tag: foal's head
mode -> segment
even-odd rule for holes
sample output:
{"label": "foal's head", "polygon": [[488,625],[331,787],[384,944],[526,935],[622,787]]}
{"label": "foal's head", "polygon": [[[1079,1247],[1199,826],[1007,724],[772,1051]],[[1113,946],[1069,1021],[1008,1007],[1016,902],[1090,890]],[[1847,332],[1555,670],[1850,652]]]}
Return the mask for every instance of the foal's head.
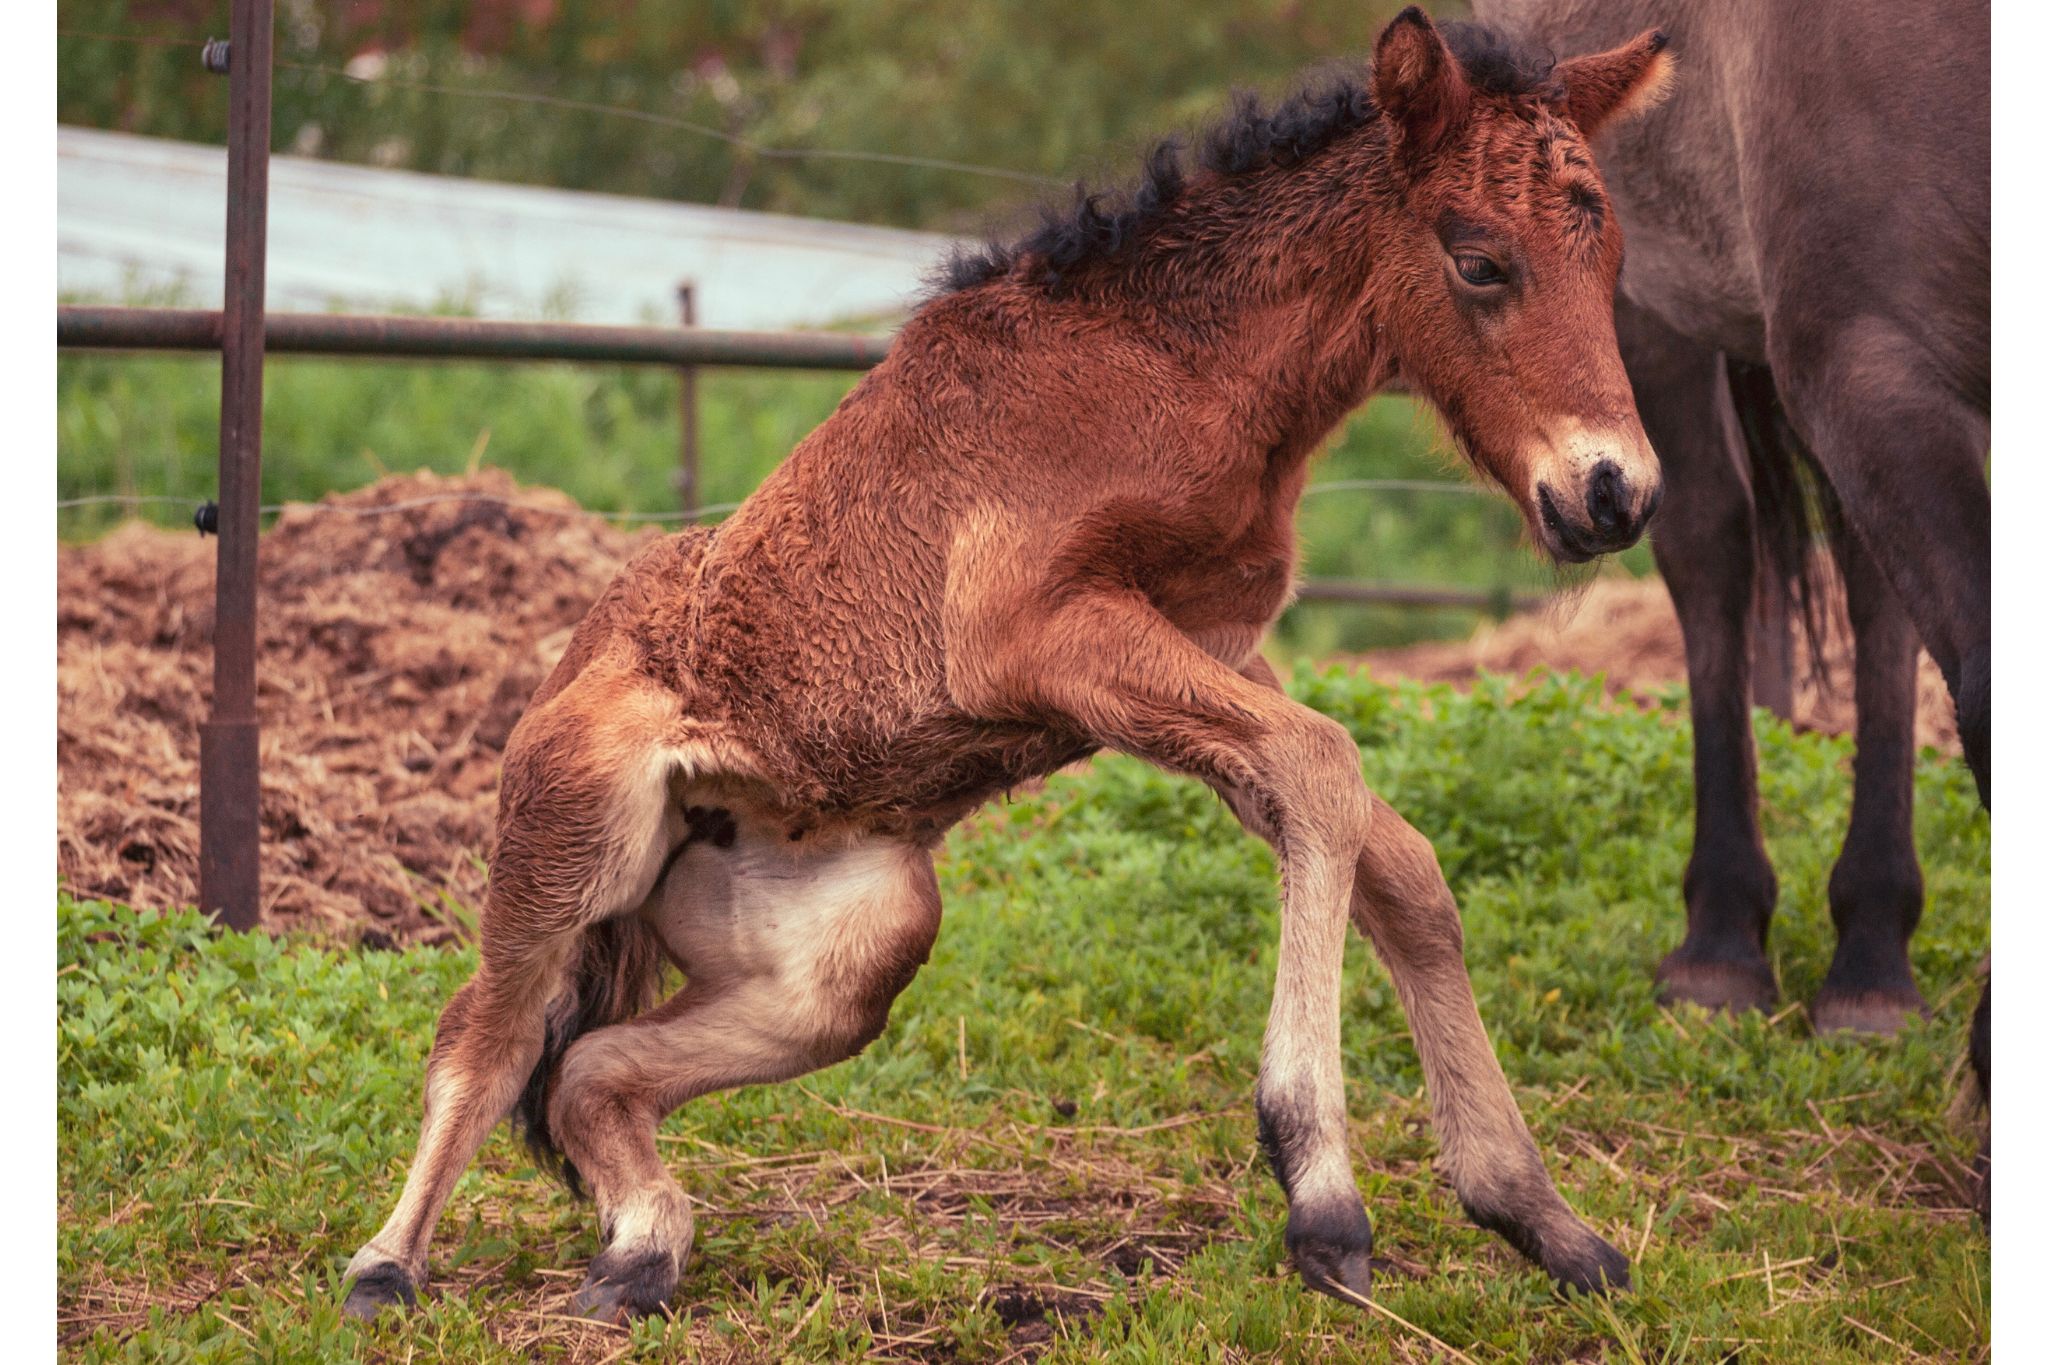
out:
{"label": "foal's head", "polygon": [[1601,128],[1656,102],[1670,74],[1662,34],[1647,32],[1620,48],[1555,64],[1513,52],[1484,29],[1437,28],[1415,8],[1396,17],[1377,42],[1373,93],[1386,118],[1396,203],[1375,254],[1383,325],[1406,380],[1438,406],[1467,457],[1515,496],[1537,542],[1555,559],[1575,562],[1627,547],[1638,538],[1662,496],[1660,468],[1641,426],[1616,344],[1612,308],[1623,253],[1620,231],[1586,141]]}

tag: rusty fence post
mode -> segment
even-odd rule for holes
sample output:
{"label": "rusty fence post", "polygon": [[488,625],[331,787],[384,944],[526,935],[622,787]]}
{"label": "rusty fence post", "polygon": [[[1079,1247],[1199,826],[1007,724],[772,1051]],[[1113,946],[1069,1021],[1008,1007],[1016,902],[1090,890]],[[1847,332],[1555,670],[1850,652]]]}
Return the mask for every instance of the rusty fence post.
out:
{"label": "rusty fence post", "polygon": [[[701,504],[697,366],[685,365],[679,368],[680,463],[675,478],[681,511],[687,515],[695,513]],[[694,284],[684,281],[677,289],[681,326],[686,329],[695,328]]]}
{"label": "rusty fence post", "polygon": [[221,400],[214,682],[211,715],[201,726],[199,899],[202,907],[231,928],[249,930],[259,922],[260,776],[255,674],[268,168],[271,110],[273,0],[233,0],[227,51],[208,44],[207,65],[216,71],[225,57],[229,80],[228,176],[225,275],[221,339]]}

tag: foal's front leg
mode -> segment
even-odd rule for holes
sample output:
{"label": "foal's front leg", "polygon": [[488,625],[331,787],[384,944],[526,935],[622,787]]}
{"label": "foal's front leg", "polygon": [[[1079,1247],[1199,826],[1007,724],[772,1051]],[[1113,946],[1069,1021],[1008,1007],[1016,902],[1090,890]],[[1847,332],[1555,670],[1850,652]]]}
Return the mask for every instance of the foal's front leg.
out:
{"label": "foal's front leg", "polygon": [[1371,1232],[1348,1157],[1340,1042],[1341,967],[1353,878],[1367,836],[1370,807],[1354,743],[1341,726],[1282,695],[1261,687],[1202,652],[1146,603],[1131,597],[1070,599],[1052,612],[1023,612],[950,636],[950,681],[961,704],[991,719],[1027,719],[1077,729],[1101,744],[1195,776],[1234,793],[1281,861],[1284,889],[1278,971],[1256,1092],[1260,1135],[1289,1201],[1286,1243],[1306,1284],[1344,1298],[1369,1293]]}
{"label": "foal's front leg", "polygon": [[1459,912],[1430,842],[1376,796],[1371,835],[1359,868],[1353,910],[1359,929],[1375,944],[1401,1000],[1425,1075],[1445,1173],[1473,1221],[1499,1234],[1564,1287],[1589,1292],[1629,1287],[1628,1260],[1574,1214],[1552,1183],[1490,1044],[1471,989]]}
{"label": "foal's front leg", "polygon": [[[1554,1187],[1513,1097],[1480,1018],[1463,954],[1463,932],[1459,911],[1429,841],[1375,793],[1370,828],[1359,860],[1351,908],[1352,918],[1384,961],[1402,1004],[1425,1075],[1445,1173],[1469,1214],[1540,1265],[1562,1286],[1587,1291],[1625,1288],[1629,1283],[1628,1261],[1577,1217]],[[1277,692],[1281,683],[1263,659],[1252,660],[1245,676]],[[1225,791],[1225,798],[1253,831],[1261,833],[1241,794]]]}

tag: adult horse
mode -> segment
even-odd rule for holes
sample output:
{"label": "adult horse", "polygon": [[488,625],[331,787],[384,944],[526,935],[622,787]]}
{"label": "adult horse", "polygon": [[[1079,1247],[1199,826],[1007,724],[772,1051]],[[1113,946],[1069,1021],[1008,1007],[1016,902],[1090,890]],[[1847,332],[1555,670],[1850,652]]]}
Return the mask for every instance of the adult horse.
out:
{"label": "adult horse", "polygon": [[[1002,789],[1108,747],[1202,778],[1275,850],[1284,874],[1279,966],[1255,1098],[1261,1138],[1290,1204],[1285,1242],[1307,1284],[1343,1296],[1368,1292],[1371,1233],[1346,1150],[1339,1005],[1344,927],[1354,921],[1378,946],[1412,1025],[1451,1182],[1469,1212],[1569,1287],[1625,1285],[1627,1261],[1574,1214],[1553,1186],[1485,1036],[1463,964],[1459,914],[1427,841],[1367,789],[1345,729],[1286,697],[1256,648],[1295,578],[1294,512],[1313,452],[1341,418],[1397,372],[1441,408],[1478,465],[1512,492],[1539,544],[1576,560],[1633,543],[1661,496],[1656,460],[1636,418],[1610,324],[1622,243],[1583,137],[1641,103],[1662,77],[1661,39],[1647,33],[1530,86],[1461,31],[1462,57],[1412,8],[1381,34],[1370,78],[1336,78],[1269,111],[1247,102],[1209,136],[1192,171],[1162,149],[1129,203],[1110,211],[1095,197],[1023,243],[957,261],[947,288],[910,318],[888,356],[725,524],[659,541],[623,571],[588,615],[508,742],[478,972],[446,1006],[428,1064],[421,1138],[397,1209],[350,1264],[352,1313],[413,1299],[444,1200],[492,1127],[518,1105],[535,1140],[589,1181],[607,1238],[578,1298],[583,1312],[611,1316],[663,1310],[693,1240],[689,1201],[659,1160],[655,1127],[677,1105],[717,1089],[792,1077],[852,1055],[878,1034],[939,928],[931,850],[951,825]],[[687,984],[654,1006],[667,957]]]}
{"label": "adult horse", "polygon": [[[1855,639],[1856,754],[1851,822],[1828,888],[1838,947],[1810,1011],[1815,1028],[1890,1031],[1924,1006],[1906,954],[1924,899],[1912,834],[1914,662],[1923,641],[1953,693],[1965,754],[1987,808],[1990,800],[1989,231],[1989,5],[1878,0],[1853,6],[1800,0],[1476,0],[1478,14],[1532,47],[1579,51],[1656,22],[1670,34],[1682,70],[1667,103],[1603,141],[1601,162],[1630,243],[1616,312],[1618,337],[1644,424],[1663,461],[1671,497],[1652,541],[1685,634],[1696,748],[1695,845],[1684,883],[1688,931],[1656,973],[1665,995],[1730,1009],[1772,1005],[1779,989],[1764,948],[1778,888],[1758,830],[1755,756],[1749,720],[1750,604],[1759,569],[1795,579],[1805,570],[1804,495],[1790,469],[1795,460],[1817,472]],[[1988,1096],[1988,988],[1979,1003],[1980,1079]]]}

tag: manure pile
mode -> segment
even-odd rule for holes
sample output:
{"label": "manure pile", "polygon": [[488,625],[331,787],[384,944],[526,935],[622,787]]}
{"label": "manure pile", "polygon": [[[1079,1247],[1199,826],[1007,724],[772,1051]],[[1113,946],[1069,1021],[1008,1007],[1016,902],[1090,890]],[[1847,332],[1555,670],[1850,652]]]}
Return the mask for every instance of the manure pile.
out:
{"label": "manure pile", "polygon": [[[502,748],[527,699],[560,654],[576,622],[643,537],[580,513],[570,498],[487,470],[471,477],[402,476],[281,513],[261,544],[258,713],[262,729],[263,920],[274,929],[303,928],[376,943],[445,940],[456,932],[448,905],[480,906]],[[133,523],[92,544],[60,548],[58,600],[58,871],[71,892],[153,907],[194,901],[197,890],[199,725],[210,703],[214,544]]]}

